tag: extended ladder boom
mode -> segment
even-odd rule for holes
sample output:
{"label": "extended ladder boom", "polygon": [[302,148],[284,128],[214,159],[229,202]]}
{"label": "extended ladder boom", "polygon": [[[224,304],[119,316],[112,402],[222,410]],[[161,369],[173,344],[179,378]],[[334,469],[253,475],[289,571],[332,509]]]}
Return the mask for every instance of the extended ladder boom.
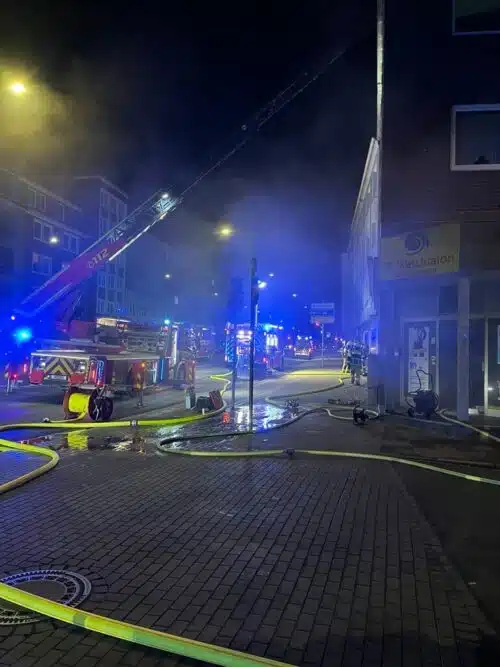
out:
{"label": "extended ladder boom", "polygon": [[161,220],[170,212],[174,210],[181,200],[160,191],[147,200],[80,254],[65,268],[53,276],[23,300],[16,312],[28,317],[32,317],[40,313],[49,305],[67,295],[109,261],[113,261],[118,255]]}

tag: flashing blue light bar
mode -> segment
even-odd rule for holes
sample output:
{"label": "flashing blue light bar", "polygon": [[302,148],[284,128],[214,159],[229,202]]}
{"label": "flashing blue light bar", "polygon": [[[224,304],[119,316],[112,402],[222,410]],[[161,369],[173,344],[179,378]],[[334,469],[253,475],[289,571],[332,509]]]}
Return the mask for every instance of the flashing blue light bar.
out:
{"label": "flashing blue light bar", "polygon": [[31,329],[27,328],[18,328],[13,332],[13,336],[17,343],[23,343],[27,342],[32,339],[33,334]]}

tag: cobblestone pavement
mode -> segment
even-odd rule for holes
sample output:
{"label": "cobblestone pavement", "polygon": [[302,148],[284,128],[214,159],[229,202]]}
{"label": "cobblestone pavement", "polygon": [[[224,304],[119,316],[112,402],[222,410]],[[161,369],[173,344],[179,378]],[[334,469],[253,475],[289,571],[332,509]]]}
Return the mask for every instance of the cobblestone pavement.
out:
{"label": "cobblestone pavement", "polygon": [[5,449],[0,446],[0,485],[34,470],[47,461],[45,457],[38,456],[31,454],[18,452],[10,449]]}
{"label": "cobblestone pavement", "polygon": [[[87,575],[94,589],[82,608],[119,619],[302,666],[334,667],[499,665],[498,659],[489,654],[497,640],[455,567],[449,562],[435,533],[394,470],[389,464],[315,458],[201,459],[155,455],[147,448],[143,457],[128,451],[84,451],[78,456],[64,456],[55,471],[4,497],[0,517],[0,573],[8,574],[34,568],[64,568]],[[0,627],[0,664],[20,667],[141,665],[197,664],[45,621],[32,626]],[[374,445],[370,435],[343,423],[324,422],[311,416],[291,427],[289,444],[323,442],[330,448],[349,438],[348,447]],[[275,431],[268,438],[283,437],[284,431]]]}

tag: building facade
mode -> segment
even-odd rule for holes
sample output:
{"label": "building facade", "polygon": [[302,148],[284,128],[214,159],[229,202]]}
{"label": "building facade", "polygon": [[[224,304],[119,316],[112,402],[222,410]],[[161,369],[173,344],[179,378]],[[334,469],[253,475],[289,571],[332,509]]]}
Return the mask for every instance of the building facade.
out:
{"label": "building facade", "polygon": [[127,271],[125,297],[123,316],[138,323],[158,326],[163,324],[165,319],[174,319],[174,312],[172,307],[176,296],[174,293],[179,277],[173,269],[168,245],[151,233],[147,233],[141,237],[126,251],[127,257]]}
{"label": "building facade", "polygon": [[[127,216],[128,197],[121,189],[102,176],[81,176],[73,179],[71,185],[71,196],[82,208],[86,225],[95,241],[109,231]],[[82,319],[92,320],[96,317],[107,316],[119,317],[125,315],[125,287],[127,264],[126,253],[122,253],[112,262],[108,262],[103,269],[90,279],[84,296]]]}
{"label": "building facade", "polygon": [[20,304],[25,297],[68,264],[89,243],[89,236],[86,231],[81,209],[69,201],[37,183],[11,171],[3,169],[0,172],[0,307],[3,313]]}
{"label": "building facade", "polygon": [[[348,253],[354,260],[346,262],[345,291],[352,295],[351,330],[361,336],[375,329],[371,379],[384,386],[385,400],[390,407],[405,404],[405,397],[419,388],[432,388],[439,394],[441,406],[456,410],[462,420],[477,410],[492,414],[500,410],[500,165],[500,81],[490,75],[500,56],[500,2],[450,0],[440,3],[410,0],[403,5],[395,0],[385,0],[383,67],[383,108],[378,165],[381,169],[381,194],[374,216],[379,245],[369,243],[368,222],[360,225],[358,208],[354,217]],[[363,278],[364,266],[374,266],[372,294],[367,298],[371,278]],[[366,197],[366,172],[359,197]],[[373,311],[367,314],[366,303],[373,304]]]}

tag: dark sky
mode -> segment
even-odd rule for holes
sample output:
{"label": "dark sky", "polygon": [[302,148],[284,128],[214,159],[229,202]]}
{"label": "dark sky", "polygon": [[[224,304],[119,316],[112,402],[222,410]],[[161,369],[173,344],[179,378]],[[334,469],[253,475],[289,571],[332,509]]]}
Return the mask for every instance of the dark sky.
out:
{"label": "dark sky", "polygon": [[[239,139],[240,126],[304,70],[313,71],[338,51],[348,46],[347,54],[265,126],[257,138],[186,200],[186,211],[165,235],[168,240],[189,240],[201,225],[229,216],[248,233],[253,229],[265,243],[264,227],[271,231],[265,244],[266,266],[277,258],[275,270],[287,276],[282,286],[285,292],[293,285],[295,266],[301,282],[311,275],[304,299],[337,298],[339,253],[343,249],[375,117],[375,0],[352,0],[348,4],[327,0],[240,3],[212,2],[151,3],[71,2],[8,2],[1,5],[0,50],[3,69],[27,71],[50,91],[49,129],[39,141],[31,141],[25,168],[32,171],[100,172],[115,180],[130,192],[133,199],[148,196],[158,185],[181,191],[204,166]],[[257,226],[251,215],[257,196],[260,222]],[[324,284],[314,279],[318,268]]]}

